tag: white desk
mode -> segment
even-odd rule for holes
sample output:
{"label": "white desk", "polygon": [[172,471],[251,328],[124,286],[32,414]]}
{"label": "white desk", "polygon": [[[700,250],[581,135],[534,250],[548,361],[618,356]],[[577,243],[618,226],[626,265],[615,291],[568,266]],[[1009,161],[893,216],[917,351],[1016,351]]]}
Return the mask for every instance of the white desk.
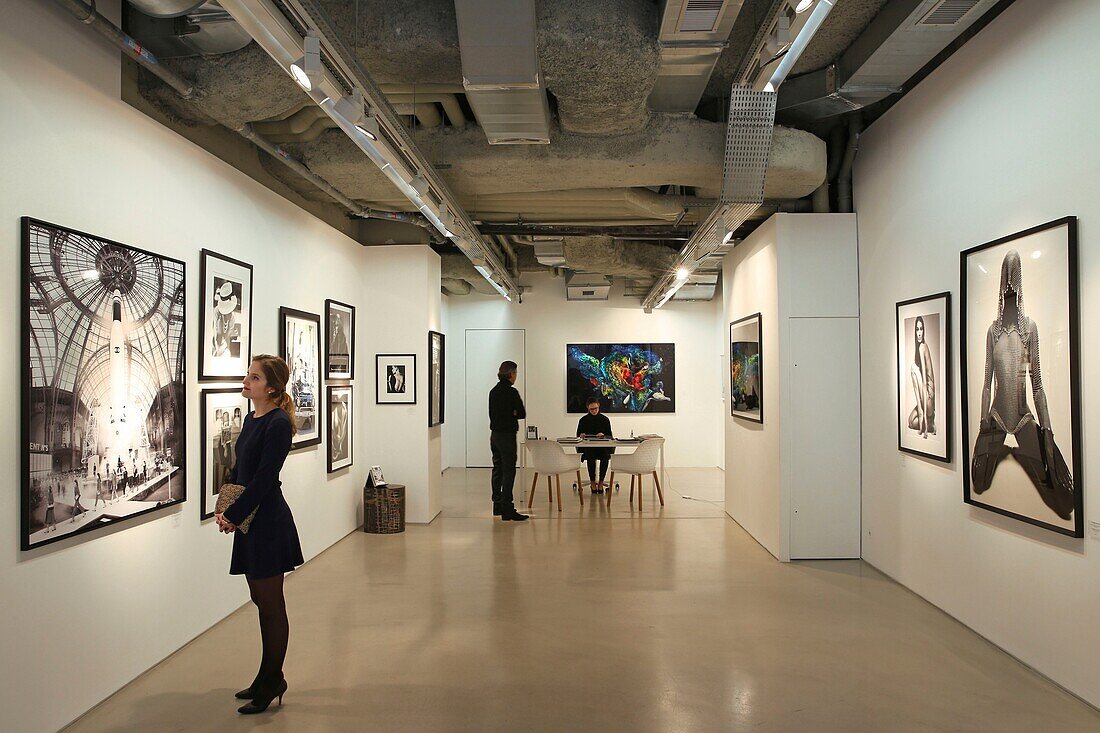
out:
{"label": "white desk", "polygon": [[[628,449],[630,453],[634,451],[644,442],[638,439],[622,441],[614,439],[605,440],[586,438],[578,442],[561,442],[561,438],[555,440],[565,453],[569,453],[576,449],[614,448],[618,451]],[[667,476],[665,468],[664,444],[662,442],[659,453],[659,463],[661,483],[663,487],[668,488]],[[522,474],[521,486],[525,499],[530,488],[526,480],[527,470],[526,449],[520,470]],[[650,435],[646,438],[658,438],[663,436],[655,435]],[[524,440],[525,448],[528,442]],[[578,472],[580,467],[578,462]]]}

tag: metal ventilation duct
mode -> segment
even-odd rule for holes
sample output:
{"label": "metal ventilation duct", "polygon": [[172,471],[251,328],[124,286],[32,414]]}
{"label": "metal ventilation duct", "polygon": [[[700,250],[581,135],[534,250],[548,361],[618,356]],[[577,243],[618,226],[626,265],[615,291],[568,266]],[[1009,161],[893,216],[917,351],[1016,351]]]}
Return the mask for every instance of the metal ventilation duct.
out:
{"label": "metal ventilation duct", "polygon": [[[142,45],[159,58],[175,58],[200,55],[209,56],[231,53],[240,50],[252,42],[251,36],[215,1],[197,3],[197,7],[189,7],[181,17],[150,16],[145,8],[151,3],[132,1],[132,5],[143,12],[130,10],[124,14],[126,30],[136,38],[141,39]],[[168,12],[170,3],[154,3],[163,11]],[[193,0],[186,3],[176,3],[179,7],[196,5]]]}
{"label": "metal ventilation duct", "polygon": [[463,83],[467,98],[490,144],[549,144],[549,110],[545,91],[541,85],[536,42],[536,13],[534,0],[456,0],[455,7],[462,65]]}
{"label": "metal ventilation duct", "polygon": [[573,273],[566,278],[566,293],[568,301],[591,300],[608,300],[611,287],[611,280],[603,275],[584,273]]}
{"label": "metal ventilation duct", "polygon": [[149,16],[160,18],[172,18],[184,15],[204,4],[205,0],[128,0],[131,4]]}
{"label": "metal ventilation duct", "polygon": [[726,46],[728,37],[741,8],[743,0],[665,0],[659,33],[660,61],[657,79],[648,99],[648,106],[655,111],[670,113],[693,113],[707,85],[717,60]]}
{"label": "metal ventilation duct", "polygon": [[777,114],[784,122],[804,122],[822,119],[859,109],[901,91],[906,83],[986,13],[998,4],[999,0],[893,0],[886,4],[863,33],[859,36],[835,64],[824,69],[787,80],[779,90]]}

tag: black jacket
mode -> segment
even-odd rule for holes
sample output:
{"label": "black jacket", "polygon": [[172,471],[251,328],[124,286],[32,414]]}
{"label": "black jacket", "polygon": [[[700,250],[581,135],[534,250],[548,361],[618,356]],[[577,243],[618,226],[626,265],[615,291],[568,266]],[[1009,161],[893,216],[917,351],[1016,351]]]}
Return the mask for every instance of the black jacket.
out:
{"label": "black jacket", "polygon": [[501,379],[495,387],[489,393],[489,407],[490,431],[518,432],[519,428],[518,420],[526,418],[526,411],[519,393],[507,379]]}

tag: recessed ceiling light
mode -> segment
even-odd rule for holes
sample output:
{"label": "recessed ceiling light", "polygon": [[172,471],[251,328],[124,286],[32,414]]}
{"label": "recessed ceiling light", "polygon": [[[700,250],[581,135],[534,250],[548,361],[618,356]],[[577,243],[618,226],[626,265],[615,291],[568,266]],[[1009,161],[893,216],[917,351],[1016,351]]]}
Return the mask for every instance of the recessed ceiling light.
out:
{"label": "recessed ceiling light", "polygon": [[1032,259],[1038,259],[1042,256],[1040,255],[1042,254],[1040,250],[1034,250],[1031,255]]}

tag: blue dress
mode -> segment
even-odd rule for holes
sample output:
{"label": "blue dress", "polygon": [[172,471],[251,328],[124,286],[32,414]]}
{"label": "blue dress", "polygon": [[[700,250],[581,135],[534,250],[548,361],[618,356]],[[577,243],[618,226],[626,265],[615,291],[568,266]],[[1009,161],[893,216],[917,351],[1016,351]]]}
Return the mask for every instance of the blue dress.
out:
{"label": "blue dress", "polygon": [[243,574],[252,578],[265,578],[289,572],[304,562],[298,534],[290,508],[282,494],[279,472],[289,452],[292,436],[290,417],[281,409],[275,409],[257,419],[252,412],[246,416],[235,447],[236,461],[229,480],[246,487],[239,498],[224,513],[226,519],[238,525],[254,508],[258,510],[246,534],[235,531],[230,573],[236,575]]}

